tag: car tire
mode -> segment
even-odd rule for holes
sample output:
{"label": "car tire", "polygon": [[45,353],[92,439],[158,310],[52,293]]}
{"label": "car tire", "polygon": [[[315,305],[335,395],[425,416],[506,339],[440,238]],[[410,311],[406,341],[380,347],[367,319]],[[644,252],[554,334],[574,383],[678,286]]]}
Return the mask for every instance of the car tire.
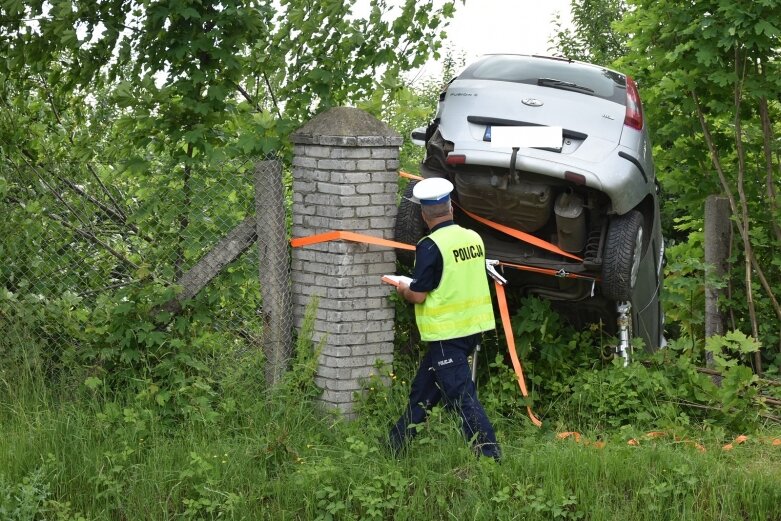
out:
{"label": "car tire", "polygon": [[637,278],[641,258],[643,238],[643,218],[640,212],[635,209],[626,214],[614,217],[609,223],[602,266],[602,292],[609,299],[616,301],[629,301]]}
{"label": "car tire", "polygon": [[[395,241],[414,245],[426,235],[427,229],[422,217],[419,205],[411,201],[413,194],[413,188],[417,182],[410,182],[407,186],[404,192],[398,208],[395,225]],[[397,260],[403,265],[411,268],[414,264],[415,256],[415,251],[399,249],[396,249]]]}

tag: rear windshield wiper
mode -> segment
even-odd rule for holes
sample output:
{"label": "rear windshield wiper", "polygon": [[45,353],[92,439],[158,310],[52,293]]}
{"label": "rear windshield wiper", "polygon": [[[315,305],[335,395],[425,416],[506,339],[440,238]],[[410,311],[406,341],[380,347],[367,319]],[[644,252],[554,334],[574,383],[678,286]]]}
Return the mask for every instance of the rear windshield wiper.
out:
{"label": "rear windshield wiper", "polygon": [[550,78],[539,78],[537,81],[537,85],[567,90],[589,94],[594,94],[594,90],[590,88],[576,84],[576,83]]}

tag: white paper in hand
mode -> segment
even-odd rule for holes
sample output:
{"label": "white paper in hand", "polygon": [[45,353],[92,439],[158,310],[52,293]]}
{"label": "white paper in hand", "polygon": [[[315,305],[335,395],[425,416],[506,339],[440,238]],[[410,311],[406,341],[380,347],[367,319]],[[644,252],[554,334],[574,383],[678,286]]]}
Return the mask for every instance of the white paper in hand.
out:
{"label": "white paper in hand", "polygon": [[383,275],[381,280],[385,283],[390,284],[394,286],[399,286],[401,282],[405,282],[408,286],[413,280],[409,277],[401,275]]}

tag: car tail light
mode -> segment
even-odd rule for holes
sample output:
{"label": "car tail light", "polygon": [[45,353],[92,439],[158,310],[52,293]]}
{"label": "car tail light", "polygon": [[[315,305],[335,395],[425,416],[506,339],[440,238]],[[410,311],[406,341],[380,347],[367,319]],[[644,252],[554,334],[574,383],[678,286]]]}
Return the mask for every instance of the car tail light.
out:
{"label": "car tail light", "polygon": [[461,165],[465,164],[466,156],[461,154],[449,154],[446,159],[446,163],[450,165]]}
{"label": "car tail light", "polygon": [[632,128],[639,130],[643,129],[643,123],[642,106],[641,102],[635,81],[630,76],[626,76],[626,88],[627,92],[626,103],[626,108],[624,124]]}

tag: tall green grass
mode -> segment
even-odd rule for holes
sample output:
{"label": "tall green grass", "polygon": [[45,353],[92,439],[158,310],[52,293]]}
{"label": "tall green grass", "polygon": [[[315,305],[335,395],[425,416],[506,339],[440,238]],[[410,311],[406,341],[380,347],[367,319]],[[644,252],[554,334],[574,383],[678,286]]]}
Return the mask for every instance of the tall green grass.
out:
{"label": "tall green grass", "polygon": [[376,391],[375,400],[367,402],[356,421],[345,421],[318,408],[308,397],[304,378],[272,393],[258,384],[251,359],[244,362],[244,370],[225,380],[223,402],[232,404],[214,420],[187,419],[177,424],[163,424],[156,415],[134,406],[133,397],[106,397],[82,387],[77,393],[49,387],[35,360],[22,357],[14,364],[4,363],[0,380],[0,520],[58,520],[279,519],[409,519],[652,520],[781,519],[781,448],[750,441],[727,453],[720,448],[722,440],[699,433],[707,453],[670,438],[643,441],[639,448],[625,444],[631,432],[591,432],[591,438],[604,437],[606,447],[557,439],[553,430],[537,430],[516,419],[495,418],[505,457],[501,463],[475,458],[462,438],[456,417],[437,407],[406,454],[397,460],[378,441],[404,405],[407,373],[398,373],[393,388]]}
{"label": "tall green grass", "polygon": [[[313,380],[317,350],[304,324],[293,366],[281,385],[271,390],[262,385],[262,358],[254,354],[227,353],[224,358],[210,358],[217,396],[205,414],[174,414],[169,407],[157,408],[143,391],[111,392],[101,385],[89,385],[89,369],[63,363],[54,370],[44,364],[46,349],[23,331],[11,331],[0,337],[0,521],[33,520],[330,519],[718,520],[781,520],[781,449],[762,441],[757,433],[730,452],[721,450],[726,431],[706,422],[669,424],[676,437],[644,438],[641,425],[615,424],[609,413],[617,392],[654,394],[655,387],[620,386],[623,378],[645,379],[642,367],[585,379],[579,392],[570,393],[569,402],[547,409],[545,429],[536,429],[507,402],[517,391],[511,372],[492,379],[480,389],[503,448],[504,460],[477,459],[462,438],[457,417],[437,406],[405,454],[398,458],[387,451],[382,439],[404,407],[415,360],[400,358],[388,386],[370,381],[354,422],[318,408]],[[601,417],[581,423],[588,430],[581,442],[557,439],[556,432],[592,413]],[[626,403],[653,409],[655,403],[628,397]],[[687,438],[701,442],[708,450],[701,453]],[[648,417],[676,418],[650,410]],[[633,436],[641,440],[640,446],[626,445]],[[616,385],[611,396],[598,396]],[[551,418],[556,410],[570,416]]]}

